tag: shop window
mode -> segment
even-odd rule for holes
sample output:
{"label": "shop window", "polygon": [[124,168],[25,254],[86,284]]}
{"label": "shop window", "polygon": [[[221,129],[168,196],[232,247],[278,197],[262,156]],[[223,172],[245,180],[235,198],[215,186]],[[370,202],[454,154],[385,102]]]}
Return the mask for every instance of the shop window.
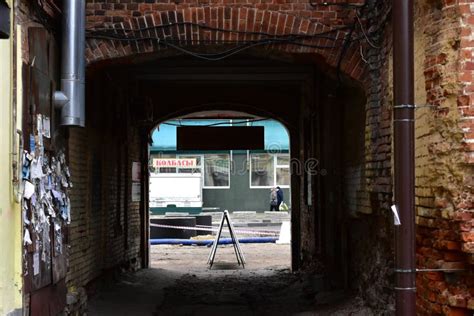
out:
{"label": "shop window", "polygon": [[290,184],[290,177],[289,168],[283,168],[277,167],[276,170],[276,186],[289,186]]}
{"label": "shop window", "polygon": [[10,36],[10,9],[6,2],[4,0],[0,0],[0,39],[8,39]]}
{"label": "shop window", "polygon": [[250,187],[255,188],[261,188],[266,187],[266,188],[279,186],[282,187],[288,187],[290,184],[290,179],[289,164],[290,158],[288,154],[278,154],[276,155],[266,153],[262,154],[250,154],[250,170],[251,168],[250,177]]}
{"label": "shop window", "polygon": [[274,185],[274,157],[269,154],[251,154],[251,187],[270,187]]}
{"label": "shop window", "polygon": [[204,188],[230,188],[230,154],[205,154],[204,157]]}
{"label": "shop window", "polygon": [[276,181],[275,185],[278,186],[289,186],[290,184],[290,174],[289,170],[290,156],[287,154],[278,154],[280,155],[276,155],[276,164],[275,169],[276,177]]}

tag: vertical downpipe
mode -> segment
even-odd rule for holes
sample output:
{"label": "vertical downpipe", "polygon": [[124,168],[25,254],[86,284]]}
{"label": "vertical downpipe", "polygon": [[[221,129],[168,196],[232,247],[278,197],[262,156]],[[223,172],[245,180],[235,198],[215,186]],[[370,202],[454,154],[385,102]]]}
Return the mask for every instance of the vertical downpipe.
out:
{"label": "vertical downpipe", "polygon": [[61,91],[55,92],[55,101],[56,105],[61,107],[61,115],[60,124],[66,126],[85,126],[85,60],[84,56],[85,48],[85,0],[63,0],[63,25],[62,48],[61,83]]}
{"label": "vertical downpipe", "polygon": [[395,168],[394,172],[395,204],[398,209],[401,225],[395,226],[396,242],[395,250],[396,260],[395,264],[396,280],[395,290],[396,300],[396,315],[411,316],[416,314],[416,287],[415,282],[416,278],[415,247],[415,207],[414,198],[415,194],[414,153],[414,49],[413,22],[413,0],[393,0],[393,41],[394,111],[393,115],[394,133],[394,156]]}

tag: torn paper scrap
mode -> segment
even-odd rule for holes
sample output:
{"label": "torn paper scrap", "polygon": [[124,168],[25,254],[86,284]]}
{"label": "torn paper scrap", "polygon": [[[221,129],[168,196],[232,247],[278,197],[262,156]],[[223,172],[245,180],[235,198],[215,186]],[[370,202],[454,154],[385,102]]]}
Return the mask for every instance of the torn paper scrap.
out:
{"label": "torn paper scrap", "polygon": [[46,116],[44,116],[43,119],[43,134],[46,138],[50,138],[51,136],[50,128],[51,130],[50,118]]}
{"label": "torn paper scrap", "polygon": [[23,241],[24,239],[24,244],[27,245],[31,245],[32,243],[31,237],[28,229],[25,229],[24,237]]}
{"label": "torn paper scrap", "polygon": [[391,207],[392,213],[393,211],[394,221],[394,225],[401,225],[401,224],[398,211],[396,205],[392,205]]}
{"label": "torn paper scrap", "polygon": [[32,183],[28,181],[24,181],[24,198],[29,199],[30,199],[32,195],[33,195],[35,191],[35,187]]}
{"label": "torn paper scrap", "polygon": [[33,275],[38,275],[40,272],[40,262],[39,253],[37,252],[36,251],[33,255]]}
{"label": "torn paper scrap", "polygon": [[42,161],[43,161],[41,157],[37,158],[39,159],[34,159],[31,164],[30,170],[31,174],[31,179],[39,179],[43,177],[44,177],[44,175],[42,167]]}

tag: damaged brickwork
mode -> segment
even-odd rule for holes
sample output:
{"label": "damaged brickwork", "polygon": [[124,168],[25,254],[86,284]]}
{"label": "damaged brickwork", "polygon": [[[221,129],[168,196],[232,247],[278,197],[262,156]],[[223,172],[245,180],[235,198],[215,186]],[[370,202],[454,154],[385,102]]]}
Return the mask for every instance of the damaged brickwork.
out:
{"label": "damaged brickwork", "polygon": [[472,5],[467,1],[452,2],[448,1],[428,1],[417,3],[416,16],[416,28],[423,31],[416,34],[416,99],[418,107],[416,114],[416,184],[417,264],[418,268],[465,270],[451,273],[435,272],[424,272],[417,275],[418,310],[423,314],[469,315],[474,308],[472,267],[474,248],[472,247],[473,175],[472,142],[473,138],[472,129],[474,120],[472,109],[472,33],[474,25],[472,19]]}

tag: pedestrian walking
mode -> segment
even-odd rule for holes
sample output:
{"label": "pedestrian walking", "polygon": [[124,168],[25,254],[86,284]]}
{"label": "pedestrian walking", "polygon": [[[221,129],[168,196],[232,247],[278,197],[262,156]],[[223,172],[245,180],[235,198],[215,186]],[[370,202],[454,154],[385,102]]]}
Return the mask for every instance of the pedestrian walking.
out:
{"label": "pedestrian walking", "polygon": [[278,198],[277,189],[275,188],[271,188],[270,197],[270,211],[274,211],[272,210],[278,211]]}
{"label": "pedestrian walking", "polygon": [[276,187],[277,199],[277,210],[280,211],[280,206],[283,202],[284,201],[284,197],[282,189],[278,186]]}

